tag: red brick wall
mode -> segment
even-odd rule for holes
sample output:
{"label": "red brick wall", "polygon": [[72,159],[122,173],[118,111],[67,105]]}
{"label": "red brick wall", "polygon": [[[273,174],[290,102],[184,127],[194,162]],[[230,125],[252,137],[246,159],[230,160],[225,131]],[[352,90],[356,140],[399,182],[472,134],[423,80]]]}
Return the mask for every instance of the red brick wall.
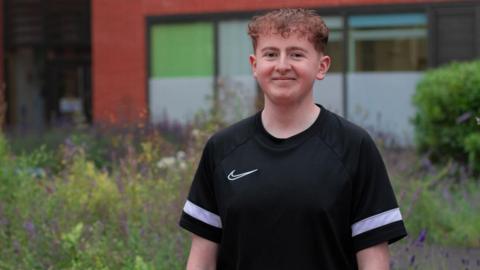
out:
{"label": "red brick wall", "polygon": [[4,46],[3,48],[4,42],[3,32],[4,28],[4,19],[3,15],[4,11],[3,6],[4,5],[3,0],[0,0],[0,41],[3,41],[1,42],[0,43],[0,87],[2,87],[4,83]]}
{"label": "red brick wall", "polygon": [[308,7],[330,7],[377,4],[444,2],[449,0],[305,0],[301,1],[275,0],[237,0],[233,1],[215,0],[92,0],[92,19],[93,77],[93,112],[95,122],[112,121],[116,122],[133,121],[145,116],[145,112],[147,108],[146,87],[147,80],[146,55],[145,16],[155,15],[180,14],[212,12],[251,11],[262,9],[299,6]]}
{"label": "red brick wall", "polygon": [[7,120],[5,114],[6,111],[3,110],[7,109],[3,106],[1,106],[5,104],[2,101],[6,100],[6,95],[5,90],[4,92],[2,88],[5,84],[4,79],[5,76],[4,71],[4,53],[5,55],[4,46],[4,13],[3,9],[4,10],[3,6],[4,4],[3,0],[0,0],[0,55],[0,133],[4,127],[5,121]]}
{"label": "red brick wall", "polygon": [[141,9],[141,0],[92,0],[92,58],[93,92],[93,112],[95,121],[106,121],[121,122],[138,120],[146,106],[146,93],[145,84],[146,80],[145,51],[144,19]]}

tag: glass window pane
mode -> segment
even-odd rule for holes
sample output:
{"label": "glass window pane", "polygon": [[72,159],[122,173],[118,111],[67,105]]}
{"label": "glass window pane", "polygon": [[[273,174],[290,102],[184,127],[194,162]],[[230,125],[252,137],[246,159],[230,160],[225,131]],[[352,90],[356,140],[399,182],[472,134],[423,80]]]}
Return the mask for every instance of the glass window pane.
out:
{"label": "glass window pane", "polygon": [[249,57],[253,52],[252,43],[247,33],[248,20],[229,20],[219,22],[218,26],[219,70],[219,76],[217,79],[218,98],[221,105],[223,117],[227,121],[234,122],[251,114],[256,110],[255,106],[258,95],[256,83],[252,73],[249,61]]}
{"label": "glass window pane", "polygon": [[323,17],[326,24],[329,29],[329,39],[325,53],[331,57],[331,65],[326,77],[322,80],[316,81],[314,85],[314,98],[316,102],[321,104],[330,110],[343,115],[343,93],[344,49],[344,21],[343,17],[337,16],[333,17]]}
{"label": "glass window pane", "polygon": [[149,80],[149,100],[150,118],[152,122],[157,123],[163,121],[174,121],[183,122],[190,121],[199,110],[207,110],[211,107],[210,99],[213,94],[214,84],[214,28],[212,23],[204,22],[196,22],[192,23],[160,24],[151,26],[150,31],[150,52],[151,74]]}
{"label": "glass window pane", "polygon": [[355,16],[351,17],[349,23],[350,27],[357,28],[366,28],[370,27],[375,28],[381,27],[404,26],[421,25],[425,25],[427,22],[426,18],[424,14],[412,13],[414,14],[390,14],[378,15],[370,16],[372,15],[364,16]]}
{"label": "glass window pane", "polygon": [[329,41],[328,46],[327,44],[326,54],[330,56],[331,58],[331,65],[329,71],[329,73],[342,72],[344,69],[344,45],[343,40],[331,40],[333,41]]}
{"label": "glass window pane", "polygon": [[252,43],[247,33],[247,29],[248,21],[223,21],[219,23],[218,39],[219,41],[219,72],[221,76],[232,75],[251,75],[251,70],[249,62],[249,55],[253,53]]}
{"label": "glass window pane", "polygon": [[355,60],[356,64],[355,69],[357,71],[417,71],[423,70],[427,67],[426,54],[426,39],[399,39],[397,40],[360,40],[355,43]]}
{"label": "glass window pane", "polygon": [[200,22],[198,23],[192,23],[155,25],[151,27],[151,67],[152,77],[168,77],[191,76],[202,76],[213,75],[214,71],[214,51],[213,24]]}
{"label": "glass window pane", "polygon": [[343,19],[342,17],[330,16],[322,16],[323,19],[329,30],[339,30],[343,29]]}
{"label": "glass window pane", "polygon": [[327,45],[326,54],[330,56],[332,60],[329,72],[330,73],[342,72],[344,69],[344,50],[343,27],[343,18],[341,17],[327,16],[323,16],[324,21],[329,29],[329,40]]}
{"label": "glass window pane", "polygon": [[349,48],[350,55],[349,62],[349,71],[416,71],[425,70],[427,66],[427,44],[426,37],[427,35],[425,14],[395,14],[392,15],[354,16],[349,19],[351,29],[349,35],[350,35]]}

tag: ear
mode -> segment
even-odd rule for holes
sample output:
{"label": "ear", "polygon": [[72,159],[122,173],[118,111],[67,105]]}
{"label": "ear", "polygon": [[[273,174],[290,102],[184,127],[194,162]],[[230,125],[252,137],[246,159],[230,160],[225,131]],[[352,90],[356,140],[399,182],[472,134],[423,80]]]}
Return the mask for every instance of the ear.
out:
{"label": "ear", "polygon": [[331,58],[327,55],[322,55],[320,59],[319,68],[318,72],[316,76],[316,79],[321,80],[323,80],[330,66],[331,62]]}
{"label": "ear", "polygon": [[249,56],[249,60],[252,71],[253,76],[256,77],[256,64],[257,64],[256,60],[256,56],[252,54],[252,55]]}

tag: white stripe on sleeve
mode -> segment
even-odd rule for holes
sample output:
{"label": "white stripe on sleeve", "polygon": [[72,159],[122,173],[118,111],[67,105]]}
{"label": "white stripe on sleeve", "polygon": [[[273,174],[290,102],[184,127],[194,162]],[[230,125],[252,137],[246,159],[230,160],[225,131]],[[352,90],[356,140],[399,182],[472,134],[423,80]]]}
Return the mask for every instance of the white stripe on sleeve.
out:
{"label": "white stripe on sleeve", "polygon": [[210,225],[218,228],[222,228],[221,220],[219,216],[202,208],[187,200],[183,209],[183,211],[194,218]]}
{"label": "white stripe on sleeve", "polygon": [[398,221],[403,220],[399,208],[395,208],[375,215],[359,221],[353,224],[351,228],[352,228],[352,237],[363,233],[380,227]]}

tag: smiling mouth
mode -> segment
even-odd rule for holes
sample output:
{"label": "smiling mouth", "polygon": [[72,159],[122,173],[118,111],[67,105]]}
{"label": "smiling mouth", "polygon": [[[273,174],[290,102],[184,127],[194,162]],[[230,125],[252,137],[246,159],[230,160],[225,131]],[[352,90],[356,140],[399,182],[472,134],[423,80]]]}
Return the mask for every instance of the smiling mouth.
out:
{"label": "smiling mouth", "polygon": [[271,80],[278,81],[293,80],[297,80],[294,78],[285,77],[282,77],[278,78],[274,78]]}

